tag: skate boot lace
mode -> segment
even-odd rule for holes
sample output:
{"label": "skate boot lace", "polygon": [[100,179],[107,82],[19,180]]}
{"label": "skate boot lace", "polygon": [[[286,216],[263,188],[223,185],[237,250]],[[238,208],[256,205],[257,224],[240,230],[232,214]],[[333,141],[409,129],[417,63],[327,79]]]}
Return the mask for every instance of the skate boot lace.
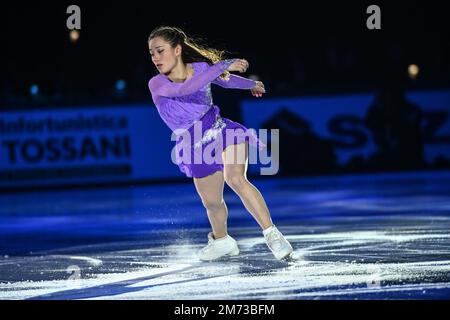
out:
{"label": "skate boot lace", "polygon": [[209,251],[213,246],[213,241],[210,241],[203,249],[203,251]]}
{"label": "skate boot lace", "polygon": [[209,238],[208,241],[207,245],[200,250],[203,252],[208,252],[213,247],[214,243],[214,239]]}
{"label": "skate boot lace", "polygon": [[281,249],[283,242],[284,239],[280,233],[275,231],[271,231],[267,236],[267,242],[272,249],[276,250]]}

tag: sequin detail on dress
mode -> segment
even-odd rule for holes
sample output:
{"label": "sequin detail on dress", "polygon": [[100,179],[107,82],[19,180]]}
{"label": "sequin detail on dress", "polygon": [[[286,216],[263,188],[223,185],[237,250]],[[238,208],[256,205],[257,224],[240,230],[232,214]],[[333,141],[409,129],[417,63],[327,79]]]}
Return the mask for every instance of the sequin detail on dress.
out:
{"label": "sequin detail on dress", "polygon": [[205,132],[201,140],[196,143],[195,142],[194,148],[199,148],[200,146],[205,144],[209,142],[214,139],[216,139],[219,134],[221,134],[222,130],[226,127],[226,123],[223,120],[219,115],[216,115],[216,118],[211,128],[206,131]]}

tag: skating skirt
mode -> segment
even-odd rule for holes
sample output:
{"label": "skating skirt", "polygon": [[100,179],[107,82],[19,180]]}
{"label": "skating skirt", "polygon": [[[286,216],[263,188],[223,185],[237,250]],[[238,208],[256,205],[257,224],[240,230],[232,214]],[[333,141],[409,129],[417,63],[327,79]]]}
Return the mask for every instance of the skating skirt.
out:
{"label": "skating skirt", "polygon": [[[200,178],[208,176],[217,171],[223,171],[224,167],[222,159],[222,151],[230,145],[234,145],[246,142],[251,146],[261,150],[267,146],[257,137],[255,130],[250,130],[241,124],[220,116],[220,109],[214,104],[207,112],[188,129],[183,132],[189,132],[188,135],[178,132],[175,146],[175,159],[180,171],[184,173],[187,177]],[[190,153],[190,156],[184,156],[184,152]],[[210,155],[208,158],[204,155]]]}

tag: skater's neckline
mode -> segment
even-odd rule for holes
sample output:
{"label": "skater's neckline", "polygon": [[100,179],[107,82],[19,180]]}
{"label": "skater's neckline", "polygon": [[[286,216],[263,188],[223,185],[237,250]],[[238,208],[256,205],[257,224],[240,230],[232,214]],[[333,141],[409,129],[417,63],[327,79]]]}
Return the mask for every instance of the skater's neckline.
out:
{"label": "skater's neckline", "polygon": [[161,75],[170,82],[176,84],[181,84],[187,81],[193,77],[194,77],[196,71],[195,68],[195,63],[187,63],[186,66],[191,68],[190,69],[192,70],[192,74],[191,76],[186,78],[184,81],[180,82],[175,82],[169,79],[169,77],[162,73]]}

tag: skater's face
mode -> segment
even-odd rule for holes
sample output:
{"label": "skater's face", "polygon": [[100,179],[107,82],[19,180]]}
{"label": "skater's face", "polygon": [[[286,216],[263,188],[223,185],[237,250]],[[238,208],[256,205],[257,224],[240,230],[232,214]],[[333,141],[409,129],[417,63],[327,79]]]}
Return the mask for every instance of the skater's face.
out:
{"label": "skater's face", "polygon": [[173,69],[181,55],[181,46],[177,45],[174,49],[167,41],[160,37],[156,37],[152,39],[148,42],[151,57],[153,62],[160,73],[169,73]]}

